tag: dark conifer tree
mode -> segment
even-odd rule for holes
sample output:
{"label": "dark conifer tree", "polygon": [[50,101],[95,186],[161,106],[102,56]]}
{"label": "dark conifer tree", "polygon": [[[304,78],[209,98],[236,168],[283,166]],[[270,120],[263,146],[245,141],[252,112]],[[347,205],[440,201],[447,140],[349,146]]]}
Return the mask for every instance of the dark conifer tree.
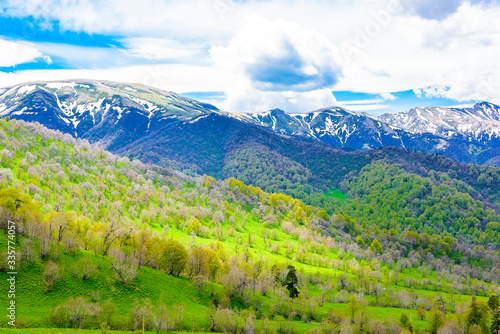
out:
{"label": "dark conifer tree", "polygon": [[296,275],[296,269],[294,266],[290,265],[288,267],[288,272],[284,282],[283,281],[283,285],[289,292],[289,294],[292,299],[296,298],[299,294],[298,287],[298,279]]}

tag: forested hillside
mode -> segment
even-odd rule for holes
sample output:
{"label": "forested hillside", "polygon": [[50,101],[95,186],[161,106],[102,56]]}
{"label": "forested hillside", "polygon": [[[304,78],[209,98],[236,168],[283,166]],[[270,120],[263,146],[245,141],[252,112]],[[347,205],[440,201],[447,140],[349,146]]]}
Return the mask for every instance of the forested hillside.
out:
{"label": "forested hillside", "polygon": [[[7,249],[7,240],[16,241],[18,279],[17,322],[19,327],[58,327],[127,330],[144,328],[156,331],[172,330],[261,333],[323,332],[360,333],[436,332],[440,330],[489,331],[494,310],[484,300],[499,293],[499,268],[497,196],[494,192],[498,170],[471,166],[468,180],[458,181],[461,171],[454,175],[446,159],[425,155],[419,161],[429,161],[444,172],[433,171],[414,165],[420,175],[407,173],[404,166],[388,162],[401,151],[379,150],[369,156],[339,151],[337,158],[331,162],[330,182],[338,184],[345,193],[327,210],[282,193],[265,191],[232,178],[218,180],[212,176],[192,177],[168,168],[151,165],[112,154],[86,142],[32,123],[0,121],[0,204],[2,220],[1,248]],[[318,191],[309,180],[321,181],[314,168],[297,165],[302,161],[280,144],[282,165],[252,170],[253,160],[258,161],[259,168],[277,155],[271,151],[262,150],[252,156],[250,149],[234,155],[250,164],[248,177],[260,182],[275,180],[276,190],[284,188],[278,175],[286,176],[291,184],[304,184],[303,193]],[[2,252],[0,277],[5,282],[9,264],[6,252]],[[19,233],[8,234],[8,220],[16,222]],[[318,192],[318,204],[330,195]],[[2,305],[7,302],[7,295],[0,297]],[[489,181],[492,187],[480,187]]]}

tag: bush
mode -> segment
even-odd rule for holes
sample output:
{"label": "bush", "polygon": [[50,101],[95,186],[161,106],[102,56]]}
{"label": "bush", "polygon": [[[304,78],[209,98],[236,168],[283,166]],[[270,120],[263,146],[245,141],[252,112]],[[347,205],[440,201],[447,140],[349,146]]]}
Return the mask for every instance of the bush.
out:
{"label": "bush", "polygon": [[57,263],[53,262],[54,261],[49,261],[47,264],[45,269],[43,273],[43,279],[45,286],[45,292],[46,292],[50,291],[61,278],[62,276],[62,270]]}
{"label": "bush", "polygon": [[94,278],[97,272],[96,267],[92,262],[90,258],[86,257],[83,257],[77,262],[72,265],[70,269],[70,272],[72,276],[78,279],[85,280]]}
{"label": "bush", "polygon": [[101,310],[101,308],[94,304],[88,302],[82,297],[70,297],[66,302],[54,308],[51,313],[51,317],[53,322],[63,327],[69,327],[82,329],[90,323],[97,315]]}
{"label": "bush", "polygon": [[238,315],[231,310],[227,309],[218,309],[215,314],[212,318],[212,326],[211,330],[221,333],[238,333]]}

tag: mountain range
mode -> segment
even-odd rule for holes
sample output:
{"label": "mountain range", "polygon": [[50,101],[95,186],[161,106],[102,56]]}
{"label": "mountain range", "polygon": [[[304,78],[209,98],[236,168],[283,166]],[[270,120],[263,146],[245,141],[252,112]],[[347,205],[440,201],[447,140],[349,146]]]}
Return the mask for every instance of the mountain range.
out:
{"label": "mountain range", "polygon": [[290,114],[278,109],[257,113],[240,114],[240,119],[246,121],[271,128],[278,133],[290,135],[303,136],[327,143],[336,147],[351,149],[370,149],[385,146],[392,146],[428,152],[445,154],[458,161],[468,163],[499,165],[500,145],[500,107],[489,102],[482,102],[468,108],[414,108],[409,111],[391,114],[385,114],[379,117],[366,113],[353,112],[340,107],[329,107],[310,112]]}
{"label": "mountain range", "polygon": [[[281,109],[252,113],[230,113],[221,111],[212,105],[196,101],[173,93],[142,85],[89,80],[72,80],[59,82],[34,82],[0,89],[0,115],[31,122],[36,121],[48,127],[77,137],[86,139],[114,152],[149,156],[151,162],[172,165],[190,166],[197,172],[212,172],[222,176],[224,167],[214,157],[224,160],[237,142],[243,142],[237,136],[244,137],[245,133],[264,133],[270,137],[269,142],[277,143],[285,137],[293,137],[294,142],[307,142],[318,150],[324,150],[324,145],[350,150],[366,150],[389,146],[421,151],[444,154],[460,162],[495,165],[500,165],[500,107],[485,101],[468,108],[415,108],[408,111],[377,117],[366,113],[353,112],[340,107],[329,107],[303,113],[287,113]],[[216,142],[231,132],[233,141],[223,142],[212,148],[214,156],[203,162],[191,161],[180,151],[189,148],[195,149],[194,142],[211,138]],[[142,145],[154,146],[153,150],[138,152]],[[178,142],[181,137],[192,142]],[[208,169],[199,166],[219,165]]]}

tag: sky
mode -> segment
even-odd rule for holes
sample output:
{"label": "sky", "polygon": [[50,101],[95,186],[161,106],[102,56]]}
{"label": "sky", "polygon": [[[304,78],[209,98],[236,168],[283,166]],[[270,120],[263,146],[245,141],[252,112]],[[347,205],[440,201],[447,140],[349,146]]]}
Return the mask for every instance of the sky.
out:
{"label": "sky", "polygon": [[277,108],[290,112],[304,112],[334,105],[378,115],[388,112],[404,111],[419,106],[462,106],[484,101],[500,104],[500,0],[234,0],[71,0],[0,0],[0,88],[38,80],[94,79],[145,84],[211,103],[223,110],[234,112],[257,112]]}

